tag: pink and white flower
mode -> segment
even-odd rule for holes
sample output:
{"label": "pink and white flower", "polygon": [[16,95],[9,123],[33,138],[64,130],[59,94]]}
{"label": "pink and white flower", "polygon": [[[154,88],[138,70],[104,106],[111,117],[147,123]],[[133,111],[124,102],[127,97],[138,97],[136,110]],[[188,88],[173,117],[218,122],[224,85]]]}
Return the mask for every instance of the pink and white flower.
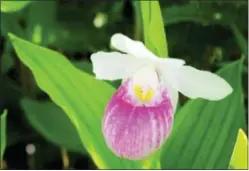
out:
{"label": "pink and white flower", "polygon": [[178,100],[178,91],[190,98],[202,98],[210,100],[219,100],[224,98],[232,92],[232,89],[226,81],[217,75],[207,71],[202,71],[189,66],[184,65],[185,61],[180,59],[166,58],[159,58],[147,49],[142,42],[132,40],[123,34],[117,33],[112,36],[111,41],[111,46],[124,53],[116,52],[99,52],[92,54],[91,58],[93,65],[93,70],[97,79],[106,80],[114,80],[123,79],[122,84],[116,92],[106,107],[102,124],[102,130],[108,146],[117,156],[134,160],[142,159],[160,148],[167,138],[172,128],[174,114]]}

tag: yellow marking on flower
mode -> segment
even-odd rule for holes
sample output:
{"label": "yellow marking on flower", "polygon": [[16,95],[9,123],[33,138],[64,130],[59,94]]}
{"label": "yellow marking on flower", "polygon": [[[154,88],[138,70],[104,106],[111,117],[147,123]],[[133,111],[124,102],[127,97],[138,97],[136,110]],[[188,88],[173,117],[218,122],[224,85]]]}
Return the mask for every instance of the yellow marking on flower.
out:
{"label": "yellow marking on flower", "polygon": [[139,86],[135,85],[133,88],[135,94],[138,99],[143,102],[147,102],[152,99],[152,98],[154,94],[154,90],[152,89],[150,89],[144,93],[143,92],[142,88]]}

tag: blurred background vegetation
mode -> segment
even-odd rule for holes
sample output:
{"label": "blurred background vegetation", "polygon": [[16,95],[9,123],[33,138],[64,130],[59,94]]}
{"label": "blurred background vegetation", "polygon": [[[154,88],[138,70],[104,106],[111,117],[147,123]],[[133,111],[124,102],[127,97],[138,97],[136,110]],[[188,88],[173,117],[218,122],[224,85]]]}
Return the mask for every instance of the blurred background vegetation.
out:
{"label": "blurred background vegetation", "polygon": [[[21,7],[10,6],[11,1],[1,1],[0,66],[0,114],[7,107],[8,111],[7,128],[7,146],[4,156],[3,165],[9,169],[60,169],[64,168],[85,169],[92,169],[96,167],[86,152],[82,149],[81,144],[74,143],[79,141],[73,127],[68,124],[68,117],[60,115],[63,111],[52,103],[46,94],[38,88],[29,69],[23,65],[17,57],[10,42],[7,37],[7,33],[11,32],[25,39],[57,51],[68,57],[76,67],[91,74],[92,72],[89,56],[99,50],[110,50],[109,43],[111,35],[117,32],[123,33],[135,39],[142,40],[141,26],[137,20],[134,1],[128,0],[107,1],[101,0],[88,1],[76,0],[68,0],[44,1],[25,1]],[[215,71],[225,65],[243,57],[247,58],[247,43],[240,43],[247,39],[248,27],[248,2],[236,0],[223,1],[209,0],[196,1],[182,0],[177,1],[171,0],[159,0],[167,34],[168,47],[170,56],[184,59],[188,63],[200,69]],[[248,68],[247,59],[243,66],[243,80],[244,102],[247,112],[248,96]],[[186,98],[180,97],[180,104],[184,104]],[[35,152],[28,150],[33,144],[35,148]],[[119,82],[111,83],[117,87]],[[46,123],[46,128],[40,123]],[[69,126],[63,128],[64,124]],[[248,115],[246,111],[246,120]]]}

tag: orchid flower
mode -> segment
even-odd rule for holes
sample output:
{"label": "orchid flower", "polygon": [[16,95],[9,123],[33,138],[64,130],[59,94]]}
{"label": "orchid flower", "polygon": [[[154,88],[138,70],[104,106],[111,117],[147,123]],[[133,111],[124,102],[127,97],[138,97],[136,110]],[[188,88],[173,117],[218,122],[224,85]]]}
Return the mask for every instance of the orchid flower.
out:
{"label": "orchid flower", "polygon": [[222,78],[210,72],[199,70],[190,66],[184,65],[185,61],[181,59],[167,58],[159,58],[147,49],[143,43],[139,41],[135,41],[120,33],[116,33],[111,38],[111,46],[122,52],[99,52],[92,54],[91,58],[93,65],[93,70],[97,79],[104,80],[114,80],[123,79],[122,83],[111,99],[106,108],[104,113],[104,117],[102,123],[102,131],[108,146],[117,156],[134,160],[142,159],[159,149],[166,140],[172,128],[173,122],[173,116],[175,112],[178,100],[178,92],[192,99],[201,98],[211,100],[219,100],[224,98],[232,92],[231,86]]}

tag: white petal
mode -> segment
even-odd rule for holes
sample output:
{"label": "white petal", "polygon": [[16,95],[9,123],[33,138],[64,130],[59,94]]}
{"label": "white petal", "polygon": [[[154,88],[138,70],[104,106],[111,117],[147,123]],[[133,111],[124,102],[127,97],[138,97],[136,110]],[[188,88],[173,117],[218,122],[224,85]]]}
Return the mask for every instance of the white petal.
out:
{"label": "white petal", "polygon": [[175,77],[175,75],[179,68],[183,66],[185,63],[185,61],[180,59],[168,58],[158,58],[154,61],[156,61],[156,67],[157,71],[159,74],[161,80],[166,86],[170,86],[175,89],[177,90],[178,85],[177,81]]}
{"label": "white petal", "polygon": [[219,100],[224,98],[232,92],[232,88],[231,87],[224,79],[217,75],[207,71],[202,71],[189,66],[184,66],[180,68],[176,74],[177,83],[177,89],[183,94],[191,98],[202,98],[212,100]]}
{"label": "white petal", "polygon": [[141,87],[148,88],[148,87],[154,89],[152,90],[156,90],[158,86],[159,83],[158,76],[155,69],[153,67],[149,66],[146,66],[141,68],[135,72],[132,78],[133,80],[133,84],[134,84]]}
{"label": "white petal", "polygon": [[135,41],[124,35],[120,33],[115,33],[111,38],[111,46],[112,46],[117,49],[121,51],[132,55],[137,57],[148,58],[156,58],[156,56],[151,52],[147,49],[143,43],[139,41]]}
{"label": "white petal", "polygon": [[179,97],[178,91],[173,88],[169,85],[168,84],[167,88],[169,96],[171,99],[172,104],[173,108],[174,113],[176,110]]}
{"label": "white petal", "polygon": [[177,61],[171,62],[171,60],[165,59],[162,60],[157,62],[156,66],[157,70],[158,73],[163,84],[167,87],[169,87],[169,86],[176,90],[178,90],[178,83],[176,79],[176,73],[177,73],[179,69],[184,64],[184,60],[182,63],[181,60]]}
{"label": "white petal", "polygon": [[184,65],[185,63],[185,61],[181,59],[171,58],[157,58],[154,60],[158,62],[156,63],[161,66],[158,67],[165,68],[170,67],[174,67],[178,68]]}
{"label": "white petal", "polygon": [[131,75],[142,66],[151,61],[146,60],[142,60],[138,58],[136,58],[130,55],[118,53],[119,52],[98,52],[91,55],[91,60],[93,64],[93,71],[95,74],[97,79],[111,80],[124,79],[130,76]]}

